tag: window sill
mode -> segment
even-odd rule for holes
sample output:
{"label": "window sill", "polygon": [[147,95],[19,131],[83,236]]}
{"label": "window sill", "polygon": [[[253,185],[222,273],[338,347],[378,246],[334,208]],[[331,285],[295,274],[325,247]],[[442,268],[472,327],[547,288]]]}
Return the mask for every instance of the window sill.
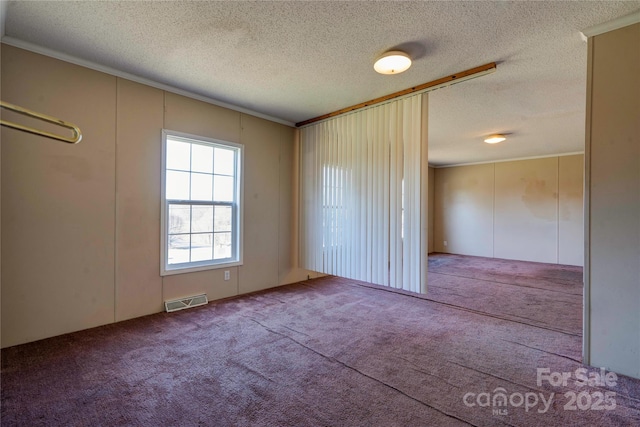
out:
{"label": "window sill", "polygon": [[181,274],[197,272],[211,270],[215,270],[222,269],[244,265],[242,261],[234,261],[236,262],[221,263],[223,264],[206,265],[189,267],[168,269],[161,269],[160,276],[167,276]]}

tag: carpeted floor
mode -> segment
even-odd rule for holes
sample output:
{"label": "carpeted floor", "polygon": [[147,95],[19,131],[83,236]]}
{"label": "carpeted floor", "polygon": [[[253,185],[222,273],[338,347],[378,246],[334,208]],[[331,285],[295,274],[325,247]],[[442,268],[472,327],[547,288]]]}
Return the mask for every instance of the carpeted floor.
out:
{"label": "carpeted floor", "polygon": [[[455,426],[459,425],[570,426],[574,425],[601,426],[640,425],[640,380],[609,376],[610,385],[577,385],[575,373],[581,366],[581,314],[582,270],[573,267],[437,254],[429,258],[429,294],[425,297],[344,279],[327,277],[215,303],[178,313],[154,315],[2,350],[2,426],[196,426]],[[569,372],[567,385],[554,385],[544,379],[537,385],[537,370],[547,368],[551,382]],[[594,377],[600,369],[586,367],[586,374]]]}

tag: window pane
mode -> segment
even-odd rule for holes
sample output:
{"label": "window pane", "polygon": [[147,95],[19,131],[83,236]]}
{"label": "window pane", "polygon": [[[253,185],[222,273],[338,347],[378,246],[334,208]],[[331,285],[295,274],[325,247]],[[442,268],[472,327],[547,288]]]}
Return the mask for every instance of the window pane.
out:
{"label": "window pane", "polygon": [[163,226],[166,245],[163,249],[163,268],[162,275],[218,266],[237,261],[239,256],[239,228],[236,223],[241,212],[239,196],[240,170],[239,162],[242,148],[203,138],[172,135],[167,130],[165,143],[166,168],[163,172],[165,189],[162,202],[163,216],[166,220]]}
{"label": "window pane", "polygon": [[188,200],[190,191],[189,178],[189,172],[167,171],[166,174],[166,199],[183,200]]}
{"label": "window pane", "polygon": [[235,150],[220,148],[216,147],[214,155],[215,163],[215,173],[225,175],[234,175],[235,167]]}
{"label": "window pane", "polygon": [[169,234],[190,233],[191,207],[188,205],[169,205],[169,218],[168,229]]}
{"label": "window pane", "polygon": [[232,216],[232,208],[229,206],[215,206],[215,217],[214,230],[212,231],[219,232],[230,232],[232,229],[232,222],[231,224]]}
{"label": "window pane", "polygon": [[204,232],[213,232],[213,218],[214,206],[192,206],[192,227],[191,231],[195,233]]}
{"label": "window pane", "polygon": [[192,144],[192,165],[191,170],[196,172],[213,173],[213,147],[196,144]]}
{"label": "window pane", "polygon": [[190,234],[182,234],[180,235],[168,235],[168,264],[176,264],[189,262],[190,242]]}
{"label": "window pane", "polygon": [[231,233],[214,233],[214,259],[231,258]]}
{"label": "window pane", "polygon": [[217,201],[228,202],[232,202],[234,198],[234,179],[233,177],[214,175],[214,200]]}
{"label": "window pane", "polygon": [[212,175],[207,174],[195,173],[191,173],[191,200],[197,200],[212,201]]}
{"label": "window pane", "polygon": [[192,234],[191,239],[191,262],[209,260],[213,259],[212,254],[213,233],[208,233],[204,234]]}
{"label": "window pane", "polygon": [[190,150],[191,144],[184,142],[174,140],[167,138],[167,142],[166,165],[167,169],[177,169],[186,171],[190,170]]}

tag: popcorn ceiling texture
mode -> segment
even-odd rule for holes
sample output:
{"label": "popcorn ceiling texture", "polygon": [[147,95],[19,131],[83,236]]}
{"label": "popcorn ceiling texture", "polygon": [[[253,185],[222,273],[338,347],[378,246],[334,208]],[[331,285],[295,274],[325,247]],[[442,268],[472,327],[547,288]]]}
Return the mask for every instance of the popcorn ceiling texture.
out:
{"label": "popcorn ceiling texture", "polygon": [[[430,103],[430,163],[438,165],[583,151],[587,44],[581,40],[580,30],[640,10],[640,1],[584,2],[156,2],[25,2],[10,2],[7,12],[5,32],[8,36],[291,122],[297,122],[493,61],[499,62],[497,73],[432,93]],[[372,65],[377,56],[393,48],[405,49],[415,60],[412,69],[400,75],[384,76],[374,73]],[[483,135],[498,132],[513,133],[509,141],[492,148],[482,143]]]}

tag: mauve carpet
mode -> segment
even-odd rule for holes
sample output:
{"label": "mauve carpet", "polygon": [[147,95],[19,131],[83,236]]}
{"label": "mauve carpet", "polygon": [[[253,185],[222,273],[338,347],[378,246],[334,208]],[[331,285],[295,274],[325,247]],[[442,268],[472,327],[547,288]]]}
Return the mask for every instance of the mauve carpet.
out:
{"label": "mauve carpet", "polygon": [[[619,375],[615,385],[577,385],[574,371],[584,367],[593,375],[600,370],[581,365],[582,268],[438,254],[429,257],[429,295],[422,296],[335,277],[317,279],[222,301],[172,314],[157,314],[2,350],[1,426],[455,426],[459,425],[564,426],[603,426],[640,425],[640,381]],[[567,385],[537,384],[537,368],[549,368],[549,374],[570,372]],[[505,406],[493,405],[495,396],[507,395]]]}

